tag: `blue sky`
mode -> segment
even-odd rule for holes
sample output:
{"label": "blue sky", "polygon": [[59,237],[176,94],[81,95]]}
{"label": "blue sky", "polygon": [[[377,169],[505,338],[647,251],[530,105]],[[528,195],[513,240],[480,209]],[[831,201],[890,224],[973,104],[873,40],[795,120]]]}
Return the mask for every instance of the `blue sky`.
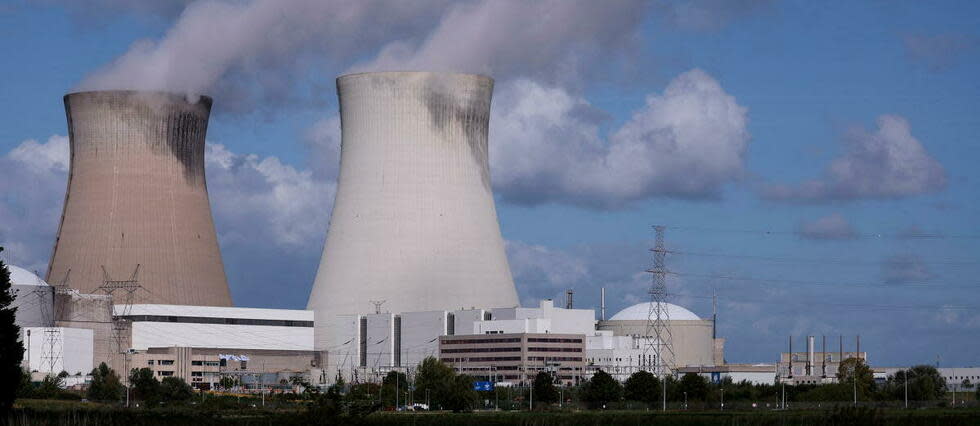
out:
{"label": "blue sky", "polygon": [[[657,5],[623,2],[608,10],[592,10],[586,1],[529,6],[508,2],[435,2],[430,12],[383,18],[384,4],[357,2],[363,21],[339,21],[330,2],[298,1],[269,27],[291,29],[280,44],[250,36],[265,29],[217,21],[232,39],[252,40],[243,48],[201,38],[176,48],[166,41],[195,32],[194,23],[229,16],[261,16],[268,2],[136,2],[51,0],[0,5],[0,158],[0,241],[7,261],[42,271],[47,262],[64,191],[66,132],[62,95],[82,87],[166,88],[201,91],[216,96],[209,138],[208,177],[217,228],[235,302],[241,306],[303,308],[316,270],[332,202],[337,167],[334,77],[350,70],[406,68],[486,72],[497,79],[490,144],[498,213],[519,292],[525,304],[574,288],[579,306],[597,306],[599,287],[607,287],[611,313],[644,299],[653,224],[666,225],[675,301],[706,317],[711,314],[710,294],[719,295],[720,334],[727,339],[727,359],[732,362],[773,362],[788,335],[860,335],[873,363],[894,365],[941,360],[945,365],[974,363],[980,347],[980,231],[977,227],[979,135],[980,7],[976,2],[675,1]],[[196,49],[221,58],[215,78],[203,77],[194,55],[171,51]],[[180,61],[163,82],[143,79],[150,61]],[[649,156],[617,157],[617,146],[637,148]],[[493,16],[495,25],[474,27],[480,16]],[[523,156],[537,162],[521,169],[512,161]],[[297,212],[275,211],[274,203],[289,203]],[[523,14],[553,17],[525,24]],[[288,194],[302,191],[313,195],[292,200]]]}

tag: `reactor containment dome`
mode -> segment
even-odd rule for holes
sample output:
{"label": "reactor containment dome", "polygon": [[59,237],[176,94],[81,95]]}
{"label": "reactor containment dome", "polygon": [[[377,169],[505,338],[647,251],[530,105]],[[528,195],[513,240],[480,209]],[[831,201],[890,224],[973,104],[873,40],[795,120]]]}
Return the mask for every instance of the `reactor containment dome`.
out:
{"label": "reactor containment dome", "polygon": [[491,188],[488,163],[488,128],[493,79],[480,75],[415,72],[386,72],[345,75],[337,79],[342,131],[340,170],[337,193],[325,246],[307,308],[315,311],[319,322],[343,314],[361,314],[379,309],[390,313],[467,308],[475,306],[513,307],[519,304],[504,249]]}
{"label": "reactor containment dome", "polygon": [[95,91],[68,94],[64,97],[70,144],[70,169],[63,213],[47,276],[47,282],[72,287],[83,293],[114,293],[113,297],[126,296],[115,303],[147,303],[222,306],[231,306],[231,299],[217,241],[206,188],[204,164],[205,138],[212,101],[209,97],[138,91]]}

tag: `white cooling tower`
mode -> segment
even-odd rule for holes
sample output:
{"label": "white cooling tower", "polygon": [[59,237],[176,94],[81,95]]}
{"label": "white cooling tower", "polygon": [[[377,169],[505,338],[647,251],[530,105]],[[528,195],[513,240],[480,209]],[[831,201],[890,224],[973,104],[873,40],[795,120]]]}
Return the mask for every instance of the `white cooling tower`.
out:
{"label": "white cooling tower", "polygon": [[337,79],[342,127],[341,164],[338,189],[322,258],[307,307],[316,311],[318,323],[342,314],[361,314],[374,311],[373,301],[384,301],[380,310],[393,313],[478,307],[512,307],[519,303],[505,254],[491,190],[487,153],[488,123],[493,80],[485,76],[418,72],[388,72],[345,75]]}

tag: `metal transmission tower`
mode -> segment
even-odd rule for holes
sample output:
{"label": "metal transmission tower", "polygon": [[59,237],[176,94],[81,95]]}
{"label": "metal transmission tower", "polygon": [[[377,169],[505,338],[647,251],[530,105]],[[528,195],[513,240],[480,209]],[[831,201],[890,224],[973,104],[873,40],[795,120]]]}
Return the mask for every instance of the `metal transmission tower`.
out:
{"label": "metal transmission tower", "polygon": [[670,252],[665,248],[664,237],[665,226],[654,226],[656,237],[655,247],[651,250],[654,254],[654,267],[646,271],[654,275],[649,292],[651,302],[649,308],[646,331],[646,336],[648,340],[648,345],[645,352],[652,351],[653,359],[653,374],[661,378],[671,373],[674,368],[674,354],[669,323],[668,295],[666,287],[666,276],[669,272],[666,267],[666,254]]}
{"label": "metal transmission tower", "polygon": [[[123,343],[126,335],[128,318],[134,299],[134,295],[141,287],[139,283],[139,278],[140,264],[137,264],[129,279],[123,280],[113,280],[104,265],[100,265],[103,272],[104,281],[97,289],[112,297],[113,310],[112,314],[113,332],[113,337],[116,342],[116,353],[124,353],[128,348],[123,348]],[[117,289],[125,292],[121,301],[113,294]],[[114,312],[114,308],[117,304],[123,307],[122,311],[118,313]]]}
{"label": "metal transmission tower", "polygon": [[61,337],[61,329],[57,328],[44,328],[45,338],[45,347],[42,353],[43,364],[47,366],[48,373],[59,374],[59,372],[55,371],[55,366],[60,365],[63,367],[62,359],[64,342]]}

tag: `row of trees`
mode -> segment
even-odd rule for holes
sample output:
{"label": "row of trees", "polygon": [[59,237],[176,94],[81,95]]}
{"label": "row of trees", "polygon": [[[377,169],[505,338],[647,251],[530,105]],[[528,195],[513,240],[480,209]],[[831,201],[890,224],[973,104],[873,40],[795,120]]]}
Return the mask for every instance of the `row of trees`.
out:
{"label": "row of trees", "polygon": [[621,384],[601,370],[583,385],[580,400],[592,408],[603,408],[610,404],[630,401],[655,406],[660,404],[665,397],[668,402],[686,402],[699,406],[710,404],[717,407],[723,397],[726,401],[781,401],[785,394],[786,402],[832,402],[851,401],[856,396],[861,401],[902,401],[907,396],[910,401],[937,401],[946,397],[946,382],[933,366],[922,365],[900,371],[887,379],[883,385],[876,385],[871,369],[860,360],[850,359],[842,364],[836,383],[823,385],[778,386],[774,384],[733,383],[729,378],[719,383],[711,383],[699,374],[689,373],[678,379],[666,377],[666,395],[664,395],[664,382],[647,371],[636,372]]}

